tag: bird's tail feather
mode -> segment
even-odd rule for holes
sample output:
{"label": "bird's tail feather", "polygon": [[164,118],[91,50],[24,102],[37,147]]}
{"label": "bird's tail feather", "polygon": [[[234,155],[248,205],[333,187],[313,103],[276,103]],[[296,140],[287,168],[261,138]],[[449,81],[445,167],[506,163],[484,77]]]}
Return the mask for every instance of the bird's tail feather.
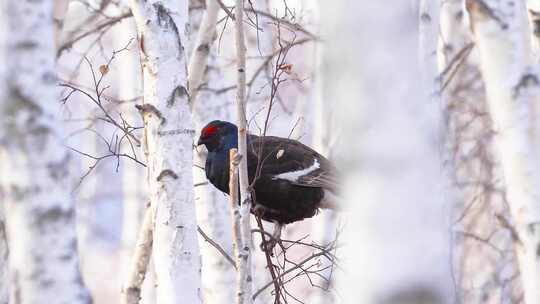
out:
{"label": "bird's tail feather", "polygon": [[319,205],[319,208],[326,209],[336,210],[340,210],[341,209],[338,202],[340,201],[338,196],[336,195],[332,192],[328,190],[324,190],[324,196]]}

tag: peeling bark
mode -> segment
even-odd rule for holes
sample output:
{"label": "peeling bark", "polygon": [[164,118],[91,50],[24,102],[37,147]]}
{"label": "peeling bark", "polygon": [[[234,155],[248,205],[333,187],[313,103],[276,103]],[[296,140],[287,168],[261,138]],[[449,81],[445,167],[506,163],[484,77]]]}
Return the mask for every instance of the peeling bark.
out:
{"label": "peeling bark", "polygon": [[138,107],[144,118],[144,141],[148,167],[148,184],[154,216],[153,253],[157,284],[157,303],[163,304],[174,303],[201,303],[200,266],[200,259],[193,193],[192,176],[193,157],[192,150],[194,132],[187,94],[183,94],[187,86],[186,55],[185,49],[188,35],[188,1],[145,1],[131,0],[131,8],[137,24],[143,69],[144,87],[144,104]]}

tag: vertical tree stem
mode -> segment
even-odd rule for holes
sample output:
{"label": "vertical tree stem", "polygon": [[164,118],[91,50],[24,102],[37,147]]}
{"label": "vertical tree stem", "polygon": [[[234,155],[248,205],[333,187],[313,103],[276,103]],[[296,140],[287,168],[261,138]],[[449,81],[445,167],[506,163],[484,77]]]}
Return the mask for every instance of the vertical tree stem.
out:
{"label": "vertical tree stem", "polygon": [[246,102],[245,98],[246,90],[246,50],[243,23],[243,0],[236,0],[235,17],[235,32],[237,59],[237,92],[236,96],[238,127],[238,145],[239,153],[242,157],[239,166],[239,173],[240,195],[241,201],[240,212],[241,226],[240,231],[241,233],[242,247],[238,249],[242,257],[238,264],[239,278],[239,286],[238,303],[246,304],[252,302],[251,293],[252,293],[251,254],[251,231],[250,224],[251,194],[249,190],[249,186],[247,160],[247,133]]}
{"label": "vertical tree stem", "polygon": [[132,257],[128,273],[121,297],[121,304],[136,304],[140,302],[142,285],[144,281],[147,272],[147,268],[151,257],[153,238],[153,216],[152,208],[148,205],[135,247],[135,250]]}

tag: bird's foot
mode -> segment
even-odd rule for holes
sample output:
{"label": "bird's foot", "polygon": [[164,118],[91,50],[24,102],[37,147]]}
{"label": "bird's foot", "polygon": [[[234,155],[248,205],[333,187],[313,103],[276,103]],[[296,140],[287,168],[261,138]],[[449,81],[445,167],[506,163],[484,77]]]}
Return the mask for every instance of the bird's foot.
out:
{"label": "bird's foot", "polygon": [[252,213],[257,217],[262,217],[264,215],[266,207],[260,204],[255,204],[252,208]]}
{"label": "bird's foot", "polygon": [[266,237],[263,238],[263,241],[260,246],[262,251],[268,252],[272,257],[273,255],[273,250],[275,246],[275,245],[279,243],[281,247],[281,232],[283,225],[277,222],[277,221],[273,223],[275,225],[273,234],[270,236],[266,236],[271,238],[265,242],[264,240]]}
{"label": "bird's foot", "polygon": [[278,243],[279,243],[280,245],[281,241],[280,239],[276,239],[272,237],[269,238],[269,239],[260,243],[260,248],[263,252],[267,252],[272,256],[274,256],[273,250]]}

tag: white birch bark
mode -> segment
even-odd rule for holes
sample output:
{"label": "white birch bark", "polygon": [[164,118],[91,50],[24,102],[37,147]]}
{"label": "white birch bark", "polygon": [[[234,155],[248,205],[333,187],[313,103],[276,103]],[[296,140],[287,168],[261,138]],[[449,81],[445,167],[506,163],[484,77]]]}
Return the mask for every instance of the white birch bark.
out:
{"label": "white birch bark", "polygon": [[244,14],[243,0],[235,0],[235,38],[237,58],[237,85],[236,100],[237,114],[238,136],[238,151],[242,158],[239,165],[239,178],[241,205],[240,209],[241,233],[242,246],[238,251],[238,261],[240,262],[237,266],[238,277],[237,278],[237,304],[244,304],[252,303],[252,256],[251,227],[250,223],[251,195],[249,188],[248,170],[247,161],[247,130],[246,107],[246,56],[245,35],[243,23]]}
{"label": "white birch bark", "polygon": [[[122,207],[122,232],[121,236],[122,250],[122,272],[120,285],[124,291],[129,284],[126,278],[133,277],[132,257],[139,249],[136,245],[140,238],[143,221],[148,200],[147,182],[143,179],[145,168],[133,161],[127,160],[122,163],[121,169]],[[142,95],[142,71],[138,54],[138,46],[136,41],[137,31],[134,19],[130,18],[123,21],[115,27],[114,49],[118,50],[124,48],[130,40],[134,38],[128,49],[119,54],[110,74],[114,75],[118,90],[118,99],[123,100],[131,100]],[[147,264],[147,271],[141,291],[142,303],[155,303],[155,292],[151,264]],[[131,124],[136,125],[140,118],[134,106],[135,102],[127,102],[122,105],[121,111],[123,118]],[[134,144],[133,147],[139,160],[143,157],[142,149]],[[129,7],[129,1],[124,0],[117,13],[124,11]],[[125,142],[122,148],[125,153],[133,154],[129,143]]]}
{"label": "white birch bark", "polygon": [[65,17],[67,13],[69,2],[69,0],[54,0],[54,11],[53,15],[55,27],[55,39],[56,47],[58,47],[60,43],[61,38],[61,34],[63,27]]}
{"label": "white birch bark", "polygon": [[538,63],[540,59],[540,0],[527,0],[527,5],[531,31],[531,44],[533,56],[536,62]]}
{"label": "white birch bark", "polygon": [[440,103],[440,91],[441,83],[438,70],[438,59],[437,54],[439,31],[440,12],[441,0],[420,0],[419,13],[419,56],[421,71],[423,82],[427,89],[426,92],[433,103]]}
{"label": "white birch bark", "polygon": [[345,303],[452,303],[448,208],[441,197],[443,181],[439,155],[440,135],[437,127],[441,120],[440,105],[429,102],[417,80],[420,75],[417,61],[412,58],[418,58],[417,13],[409,10],[406,3],[375,1],[365,2],[336,1],[322,5],[322,19],[327,46],[323,66],[325,100],[334,100],[338,119],[344,128],[336,148],[336,158],[343,173],[342,180],[344,202],[348,205],[350,219],[346,220],[343,234],[342,267],[346,271],[338,279]]}
{"label": "white birch bark", "polygon": [[72,164],[70,155],[62,143],[63,138],[62,127],[57,116],[60,111],[56,87],[55,46],[52,1],[8,1],[6,5],[7,41],[7,95],[0,105],[0,157],[3,161],[0,171],[1,200],[5,203],[7,233],[10,252],[10,277],[12,302],[17,303],[43,303],[44,298],[49,303],[90,303],[91,299],[82,282],[77,253],[74,205],[70,192],[73,186],[70,174]]}
{"label": "white birch bark", "polygon": [[[8,304],[9,300],[9,275],[8,256],[9,252],[8,248],[5,221],[5,210],[4,212],[5,203],[2,198],[1,191],[0,193],[0,304]],[[7,59],[6,55],[7,29],[7,6],[5,0],[0,3],[0,104],[6,102],[7,95],[6,88],[7,90],[6,80],[8,79],[7,74]],[[0,163],[4,163],[8,161],[1,158],[2,154],[0,152]]]}
{"label": "white birch bark", "polygon": [[[218,1],[208,0],[202,17],[191,15],[192,29],[199,29],[192,36],[196,36],[188,70],[188,79],[194,124],[197,131],[201,130],[208,122],[217,119],[228,121],[232,121],[233,104],[227,99],[225,94],[218,94],[212,90],[200,90],[201,87],[210,88],[218,88],[225,87],[225,81],[222,69],[217,57],[217,48],[214,43],[216,36],[216,26],[219,9]],[[194,165],[193,170],[195,199],[197,206],[197,218],[199,226],[212,240],[221,246],[226,253],[232,256],[233,252],[230,211],[226,196],[209,183],[203,169],[206,157],[206,149],[197,148],[194,153]],[[235,285],[236,279],[236,271],[219,251],[200,237],[202,260],[202,272],[201,272],[204,303],[233,303],[235,298],[235,289],[230,287]],[[198,20],[202,20],[199,25]]]}
{"label": "white birch bark", "polygon": [[196,104],[197,96],[205,74],[205,71],[207,66],[211,48],[216,34],[216,24],[218,15],[220,8],[218,1],[207,0],[206,3],[206,9],[204,12],[199,28],[197,37],[195,41],[193,52],[188,67],[188,84],[190,95],[192,105]]}
{"label": "white birch bark", "polygon": [[514,245],[520,271],[525,303],[540,303],[540,258],[538,250],[540,242],[540,166],[537,152],[538,136],[531,107],[539,101],[538,75],[530,70],[529,63],[531,58],[526,10],[523,2],[493,1],[467,1],[473,33],[481,58],[480,65],[486,88],[489,111],[494,125],[496,142],[505,180],[508,202],[513,222],[513,227],[518,237]]}
{"label": "white birch bark", "polygon": [[437,51],[439,72],[443,72],[455,55],[463,49],[468,41],[468,33],[465,28],[464,5],[464,0],[448,0],[441,3],[440,16],[440,39],[438,39],[438,53]]}
{"label": "white birch bark", "polygon": [[144,142],[146,146],[150,197],[155,216],[153,253],[157,284],[157,303],[163,304],[174,303],[200,303],[200,257],[195,216],[192,169],[193,161],[192,147],[194,134],[189,108],[187,86],[187,67],[185,53],[188,32],[188,1],[145,1],[131,0],[131,6],[138,28],[144,83],[144,104],[138,108],[143,114],[145,125]]}
{"label": "white birch bark", "polygon": [[152,228],[153,224],[153,217],[152,208],[147,208],[140,230],[138,238],[132,257],[129,258],[129,265],[126,274],[126,279],[122,289],[122,293],[120,299],[120,304],[139,304],[142,298],[142,289],[145,279],[150,272],[148,270],[149,262],[151,257],[153,238],[153,232]]}
{"label": "white birch bark", "polygon": [[[7,236],[4,207],[4,204],[5,203],[1,202],[0,207],[0,304],[9,304],[9,261],[8,259],[9,255],[9,251],[7,241]],[[0,94],[0,103],[4,100],[1,92]],[[0,90],[4,89],[0,84]],[[0,77],[0,83],[2,80],[1,75]],[[0,70],[0,74],[2,73]]]}

